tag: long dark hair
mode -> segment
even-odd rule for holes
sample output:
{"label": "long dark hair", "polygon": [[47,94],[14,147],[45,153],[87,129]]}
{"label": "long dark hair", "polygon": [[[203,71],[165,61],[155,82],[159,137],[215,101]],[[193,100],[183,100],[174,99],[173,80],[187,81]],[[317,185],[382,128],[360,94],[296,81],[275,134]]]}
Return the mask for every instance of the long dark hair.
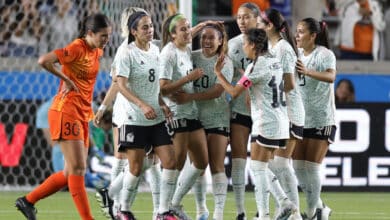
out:
{"label": "long dark hair", "polygon": [[275,28],[276,31],[280,34],[282,38],[289,42],[289,43],[292,47],[293,48],[296,55],[298,55],[298,50],[295,42],[294,37],[288,24],[288,23],[283,16],[278,10],[271,8],[265,11],[260,13],[260,16],[263,22],[266,24],[272,23]]}
{"label": "long dark hair", "polygon": [[251,28],[253,29],[249,29],[247,32],[246,38],[249,43],[255,45],[255,53],[256,57],[254,61],[253,62],[253,66],[251,71],[253,71],[253,69],[257,61],[259,55],[264,53],[268,51],[268,38],[265,31],[261,29],[255,28]]}
{"label": "long dark hair", "polygon": [[99,13],[95,14],[93,14],[85,18],[85,19],[82,24],[78,38],[84,38],[87,33],[88,30],[90,30],[94,33],[96,33],[100,31],[101,29],[106,28],[111,26],[111,23],[107,16],[103,14]]}
{"label": "long dark hair", "polygon": [[149,15],[146,12],[142,11],[139,11],[132,13],[128,20],[127,25],[129,31],[128,40],[128,44],[129,44],[135,40],[135,37],[131,32],[132,29],[136,30],[138,26],[140,19]]}
{"label": "long dark hair", "polygon": [[319,23],[316,19],[309,17],[302,20],[300,21],[305,23],[308,29],[311,34],[316,33],[317,35],[316,34],[315,44],[323,46],[329,49],[330,47],[328,32],[328,28],[326,22],[324,21],[319,21]]}

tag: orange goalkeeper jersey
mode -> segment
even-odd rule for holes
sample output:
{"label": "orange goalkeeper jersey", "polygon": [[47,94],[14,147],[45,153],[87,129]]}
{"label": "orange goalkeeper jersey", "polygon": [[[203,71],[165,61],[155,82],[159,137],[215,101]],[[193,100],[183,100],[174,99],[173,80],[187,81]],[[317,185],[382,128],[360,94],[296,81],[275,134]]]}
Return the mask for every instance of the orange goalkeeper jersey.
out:
{"label": "orange goalkeeper jersey", "polygon": [[80,39],[76,39],[64,48],[55,50],[54,52],[57,56],[59,61],[62,66],[62,72],[73,81],[79,90],[79,92],[71,91],[64,97],[61,92],[64,85],[65,87],[64,81],[61,80],[58,92],[52,104],[51,109],[54,110],[63,112],[71,115],[77,119],[84,121],[90,121],[93,117],[93,112],[91,107],[93,95],[93,91],[97,76],[99,67],[99,61],[104,52],[98,48],[93,49],[88,46],[84,40]]}

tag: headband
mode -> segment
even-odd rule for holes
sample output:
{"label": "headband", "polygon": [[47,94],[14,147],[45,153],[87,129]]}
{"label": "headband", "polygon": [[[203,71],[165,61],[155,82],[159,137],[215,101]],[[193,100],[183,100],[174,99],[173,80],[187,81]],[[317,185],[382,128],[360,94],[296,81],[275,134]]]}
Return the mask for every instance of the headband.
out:
{"label": "headband", "polygon": [[172,19],[169,25],[169,33],[171,33],[178,20],[185,18],[186,17],[182,14],[176,14]]}
{"label": "headband", "polygon": [[260,12],[260,17],[268,23],[272,23],[268,18],[265,12],[263,11]]}
{"label": "headband", "polygon": [[[129,17],[129,22],[128,24],[129,30],[134,29],[135,24],[143,17],[146,16],[148,16],[148,14],[142,11],[139,11],[134,13]],[[130,18],[131,18],[133,19],[131,21]],[[135,17],[133,18],[131,17]]]}

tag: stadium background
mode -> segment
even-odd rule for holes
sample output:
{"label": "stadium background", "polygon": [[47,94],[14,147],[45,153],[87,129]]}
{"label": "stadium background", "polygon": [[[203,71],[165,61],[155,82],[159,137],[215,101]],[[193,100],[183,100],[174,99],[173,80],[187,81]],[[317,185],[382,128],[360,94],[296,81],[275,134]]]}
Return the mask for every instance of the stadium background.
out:
{"label": "stadium background", "polygon": [[[337,142],[330,147],[330,151],[324,163],[324,189],[332,191],[353,191],[357,190],[372,191],[388,191],[390,187],[390,119],[389,107],[390,91],[389,63],[384,61],[375,63],[371,62],[338,61],[338,72],[337,79],[348,78],[352,80],[356,88],[356,104],[338,106],[338,131],[336,135]],[[35,113],[40,104],[54,95],[57,89],[59,79],[45,72],[36,64],[37,54],[27,56],[7,54],[1,57],[0,68],[0,190],[15,190],[28,189],[38,184],[51,173],[50,160],[50,148],[44,139],[41,131],[35,128]],[[108,70],[115,50],[121,41],[118,27],[121,10],[129,5],[142,7],[151,12],[158,38],[162,21],[168,12],[166,1],[151,0],[143,1],[85,1],[79,0],[74,2],[80,16],[87,15],[90,2],[96,2],[98,8],[106,13],[114,21],[114,33],[103,59],[95,90],[95,96],[109,87],[110,81]],[[202,14],[204,1],[180,1],[178,10],[184,13],[195,22],[210,19],[224,20],[230,37],[238,34],[234,19],[230,16],[222,15],[218,13],[225,13],[230,7],[220,1],[210,1],[209,15]],[[291,14],[291,1],[271,1],[290,19],[303,16]],[[7,0],[1,0],[1,7],[14,7],[17,1]],[[226,159],[226,171],[230,178],[230,161],[228,152]],[[248,189],[252,188],[249,172],[247,182]],[[330,24],[336,25],[337,21],[329,19]],[[25,46],[17,49],[29,51]],[[194,40],[194,49],[198,45]]]}

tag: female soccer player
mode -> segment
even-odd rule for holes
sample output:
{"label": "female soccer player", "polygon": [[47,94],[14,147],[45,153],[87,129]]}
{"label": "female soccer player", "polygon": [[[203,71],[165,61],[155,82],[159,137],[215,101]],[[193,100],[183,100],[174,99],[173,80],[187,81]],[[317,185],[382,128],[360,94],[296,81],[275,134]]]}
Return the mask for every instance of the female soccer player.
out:
{"label": "female soccer player", "polygon": [[174,153],[171,140],[165,125],[165,117],[170,117],[170,113],[168,108],[159,96],[159,83],[158,79],[159,51],[158,47],[152,44],[154,29],[150,16],[144,12],[135,12],[129,17],[128,28],[130,32],[128,40],[129,44],[128,47],[121,50],[115,67],[117,74],[118,87],[120,92],[129,102],[131,108],[127,109],[127,117],[119,130],[119,151],[125,152],[128,159],[130,173],[126,171],[123,182],[123,188],[120,194],[120,202],[121,206],[119,214],[119,219],[132,219],[134,215],[130,212],[129,197],[136,192],[140,175],[142,170],[146,149],[152,146],[155,153],[159,156],[163,168],[160,188],[161,190],[159,212],[157,219],[174,219],[173,214],[169,210],[169,203],[172,196],[177,176],[177,172],[175,169],[175,162]]}
{"label": "female soccer player", "polygon": [[[118,131],[127,116],[126,109],[130,108],[128,100],[120,93],[117,93],[119,89],[117,83],[115,65],[119,56],[115,56],[112,66],[111,71],[112,82],[102,103],[95,115],[94,122],[96,126],[99,126],[105,109],[112,105],[112,101],[116,100],[113,107],[113,129],[114,155],[116,159],[112,168],[111,175],[111,182],[109,188],[98,190],[96,197],[99,202],[103,212],[107,216],[114,220],[119,210],[119,195],[123,185],[123,174],[128,171],[126,155],[118,151],[118,147],[119,136]],[[156,217],[159,205],[160,185],[160,179],[161,175],[160,170],[160,165],[157,158],[154,157],[154,153],[144,158],[144,165],[143,170],[147,172],[150,182],[149,182],[153,198],[153,220]],[[144,9],[135,7],[129,7],[122,11],[121,20],[121,36],[125,39],[119,47],[117,51],[127,48],[129,31],[127,25],[129,17],[135,12],[140,11],[146,12]],[[135,193],[133,197],[129,198],[131,207],[132,203],[135,198]]]}
{"label": "female soccer player", "polygon": [[[246,56],[253,61],[245,70],[244,74],[235,86],[232,86],[221,73],[221,69],[224,63],[224,56],[220,56],[215,66],[215,72],[221,84],[224,88],[233,98],[237,97],[249,88],[251,115],[253,121],[251,143],[251,161],[250,166],[254,176],[255,191],[257,206],[259,213],[260,219],[270,219],[269,213],[268,194],[270,181],[267,174],[268,164],[274,150],[285,147],[286,141],[289,136],[289,125],[286,108],[281,102],[279,94],[284,91],[279,91],[283,78],[283,71],[279,59],[273,56],[268,53],[268,39],[264,30],[254,28],[248,30],[243,43],[243,49]],[[275,219],[286,219],[293,213],[298,210],[287,197],[281,203],[281,211]]]}
{"label": "female soccer player", "polygon": [[[95,14],[86,18],[83,24],[79,37],[67,46],[61,49],[57,49],[44,55],[39,58],[38,63],[45,69],[61,79],[59,90],[49,111],[49,121],[51,137],[60,144],[65,160],[65,166],[64,170],[53,174],[46,179],[43,183],[27,195],[16,200],[16,207],[24,214],[27,219],[36,219],[36,211],[34,204],[39,200],[51,195],[67,185],[80,216],[84,220],[89,220],[93,219],[88,200],[84,184],[84,176],[86,169],[86,164],[89,142],[88,122],[93,116],[91,105],[94,86],[98,72],[100,59],[103,54],[103,49],[108,42],[111,34],[111,25],[109,20],[104,14]],[[58,62],[62,65],[62,69],[58,70],[54,65]]]}
{"label": "female soccer player", "polygon": [[191,57],[191,50],[188,46],[192,39],[192,31],[197,30],[205,24],[198,25],[192,29],[188,20],[181,14],[177,14],[167,18],[163,25],[163,48],[160,57],[160,67],[158,72],[160,73],[160,92],[165,98],[166,102],[173,113],[173,121],[170,122],[169,127],[172,131],[175,156],[177,163],[176,169],[182,170],[187,154],[187,148],[190,152],[191,164],[186,172],[183,173],[179,179],[175,193],[172,200],[172,209],[180,219],[189,219],[182,209],[180,204],[183,197],[190,189],[195,181],[208,165],[207,141],[204,130],[197,116],[197,110],[194,100],[180,105],[171,98],[172,94],[182,91],[189,93],[193,93],[193,81],[203,76],[203,70],[198,68],[193,71],[193,65]]}
{"label": "female soccer player", "polygon": [[330,143],[333,143],[336,131],[335,118],[334,81],[336,77],[336,61],[334,53],[329,49],[328,32],[327,27],[325,22],[319,22],[312,18],[305,18],[299,22],[297,26],[296,39],[297,45],[300,50],[299,58],[296,64],[297,72],[303,75],[301,82],[301,93],[306,114],[305,119],[303,136],[303,140],[298,141],[296,148],[293,154],[293,163],[299,183],[306,196],[307,207],[306,214],[309,219],[313,219],[316,214],[318,219],[328,219],[331,211],[328,207],[323,204],[320,198],[321,187],[320,168],[321,163],[327,152]]}
{"label": "female soccer player", "polygon": [[[212,174],[213,190],[215,204],[213,219],[219,220],[223,218],[223,210],[226,199],[227,187],[227,179],[224,167],[224,161],[228,142],[229,130],[230,108],[225,95],[224,90],[215,77],[214,69],[214,65],[219,55],[227,53],[227,36],[223,24],[207,24],[201,32],[200,39],[201,50],[192,52],[193,65],[204,70],[204,76],[194,81],[194,87],[195,93],[179,93],[175,97],[178,103],[188,102],[192,100],[196,101],[200,121],[205,130],[207,137],[207,145],[210,168]],[[195,194],[197,202],[197,219],[207,219],[208,213],[205,201],[206,191],[195,189],[195,191],[200,192]],[[230,59],[226,56],[226,62],[222,71],[225,77],[230,83],[233,75],[233,65]],[[196,184],[195,186],[202,188],[202,184]]]}
{"label": "female soccer player", "polygon": [[[286,149],[278,149],[273,153],[275,154],[274,158],[270,163],[270,168],[277,177],[284,191],[292,202],[299,208],[299,197],[296,177],[290,160],[292,153],[294,150],[297,138],[302,140],[304,120],[304,108],[298,85],[299,77],[295,70],[295,65],[298,53],[289,25],[280,12],[275,9],[268,9],[265,11],[260,13],[260,21],[258,27],[266,31],[269,41],[269,51],[280,60],[283,70],[283,79],[284,91],[287,99],[280,104],[287,105],[288,114],[290,122],[290,138],[287,142]],[[275,185],[271,184],[271,189]]]}
{"label": "female soccer player", "polygon": [[[231,170],[233,190],[235,195],[235,199],[237,212],[237,220],[245,219],[245,209],[244,205],[245,193],[245,172],[247,153],[248,140],[252,125],[252,120],[250,116],[250,110],[247,104],[248,95],[245,91],[242,95],[231,101],[231,114],[230,137],[230,142],[232,161],[232,170]],[[246,35],[248,30],[257,26],[257,20],[260,13],[258,6],[252,3],[244,3],[239,7],[236,20],[241,33],[241,34],[229,40],[228,45],[229,50],[227,55],[232,59],[234,67],[234,75],[232,81],[234,85],[241,78],[243,70],[245,70],[250,61],[243,52],[243,40]]]}

